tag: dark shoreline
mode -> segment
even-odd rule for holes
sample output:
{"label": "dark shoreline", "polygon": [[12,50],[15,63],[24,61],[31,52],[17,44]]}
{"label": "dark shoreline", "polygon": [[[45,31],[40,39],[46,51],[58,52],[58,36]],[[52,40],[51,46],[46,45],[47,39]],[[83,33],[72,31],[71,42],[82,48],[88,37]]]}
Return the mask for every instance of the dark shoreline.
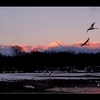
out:
{"label": "dark shoreline", "polygon": [[[81,80],[83,79],[77,80],[72,80],[74,79],[68,80],[55,79],[51,80],[50,79],[46,80],[23,80],[7,81],[0,81],[0,93],[52,93],[52,92],[45,90],[48,89],[57,87],[60,88],[66,88],[73,87],[71,88],[76,87],[81,87],[79,88],[83,87],[81,88],[86,87],[97,87],[99,88],[98,84],[100,81],[100,79],[93,79]],[[32,87],[27,88],[25,87],[27,85]],[[30,88],[33,87],[35,88]]]}

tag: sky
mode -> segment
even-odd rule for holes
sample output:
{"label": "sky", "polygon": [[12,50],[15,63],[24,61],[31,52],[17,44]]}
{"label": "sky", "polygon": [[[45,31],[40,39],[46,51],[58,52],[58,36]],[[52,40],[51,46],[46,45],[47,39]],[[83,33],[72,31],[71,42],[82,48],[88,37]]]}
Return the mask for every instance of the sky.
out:
{"label": "sky", "polygon": [[71,45],[69,44],[74,44],[81,41],[86,41],[89,37],[91,42],[100,42],[100,29],[91,30],[87,32],[86,32],[89,27],[90,27],[92,23],[96,22],[94,26],[100,28],[100,7],[94,7],[96,6],[90,7],[60,7],[36,7],[32,6],[34,7],[0,7],[0,44],[5,45],[17,44],[18,45],[24,45],[26,44],[34,46],[39,45],[47,45],[55,41],[57,41],[59,40],[65,43],[66,44]]}

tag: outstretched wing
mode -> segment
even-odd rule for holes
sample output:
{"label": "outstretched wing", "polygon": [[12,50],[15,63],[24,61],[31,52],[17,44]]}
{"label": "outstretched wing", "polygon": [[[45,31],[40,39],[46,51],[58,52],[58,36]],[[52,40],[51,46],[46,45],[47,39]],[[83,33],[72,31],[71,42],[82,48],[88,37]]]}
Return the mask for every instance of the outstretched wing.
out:
{"label": "outstretched wing", "polygon": [[89,38],[82,44],[81,45],[81,46],[86,45],[86,44],[89,40],[91,38]]}
{"label": "outstretched wing", "polygon": [[86,44],[89,40],[90,38],[89,38],[83,43]]}
{"label": "outstretched wing", "polygon": [[88,31],[87,32],[91,29],[90,28],[86,30]]}
{"label": "outstretched wing", "polygon": [[90,26],[93,27],[96,22],[95,22]]}

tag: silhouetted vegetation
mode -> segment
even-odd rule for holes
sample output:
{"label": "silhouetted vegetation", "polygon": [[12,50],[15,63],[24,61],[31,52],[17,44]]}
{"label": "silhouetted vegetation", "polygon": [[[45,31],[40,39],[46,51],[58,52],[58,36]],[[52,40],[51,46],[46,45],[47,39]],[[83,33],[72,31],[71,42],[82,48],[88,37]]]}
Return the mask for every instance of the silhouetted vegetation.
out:
{"label": "silhouetted vegetation", "polygon": [[[61,87],[67,88],[70,87],[77,87],[75,88],[80,87],[97,87],[97,82],[96,84],[95,79],[91,79],[83,80],[82,79],[78,80],[72,80],[74,79],[67,80],[59,79],[61,80],[57,79],[52,79],[54,80],[19,80],[21,81],[17,80],[13,81],[14,82],[6,81],[1,81],[0,84],[0,93],[44,93],[42,92],[46,93],[50,93],[51,92],[47,90],[46,89],[58,87],[60,88]],[[35,87],[33,88],[29,88],[25,87],[26,85],[31,86]],[[54,92],[52,91],[51,91],[52,94]],[[100,81],[99,79],[98,81]],[[63,94],[63,91],[62,92]],[[67,94],[67,91],[66,92]]]}
{"label": "silhouetted vegetation", "polygon": [[81,70],[94,71],[99,72],[100,70],[100,53],[80,53],[76,54],[75,52],[46,52],[32,51],[31,53],[27,53],[22,50],[23,49],[18,46],[13,46],[12,49],[13,56],[5,56],[1,54],[0,55],[0,70],[1,72],[6,71],[20,71],[27,72],[42,71],[55,70],[66,71],[70,72],[72,71],[74,72],[76,70]]}
{"label": "silhouetted vegetation", "polygon": [[[72,87],[78,88],[76,87],[97,87],[97,83],[95,81],[98,79],[89,79],[85,80],[79,79],[81,80],[70,79],[72,80],[57,79],[49,80],[49,79],[47,80],[16,80],[12,82],[8,81],[1,81],[0,84],[0,93],[53,93],[53,91],[49,92],[51,91],[49,91],[45,89],[58,87],[60,88],[61,87],[65,88]],[[25,87],[26,85],[31,86],[35,87],[33,88],[29,88]],[[66,93],[71,93],[67,91],[66,91]],[[99,79],[98,81],[100,81]],[[63,94],[63,91],[62,92]]]}

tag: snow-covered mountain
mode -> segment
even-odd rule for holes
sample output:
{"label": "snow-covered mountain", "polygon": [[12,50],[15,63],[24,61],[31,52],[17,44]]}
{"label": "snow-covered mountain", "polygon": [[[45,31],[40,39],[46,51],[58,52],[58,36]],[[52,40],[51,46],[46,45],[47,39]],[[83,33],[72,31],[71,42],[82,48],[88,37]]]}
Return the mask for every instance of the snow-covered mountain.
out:
{"label": "snow-covered mountain", "polygon": [[67,45],[63,42],[59,40],[57,41],[55,41],[49,44],[48,47],[58,47],[56,46],[61,47]]}
{"label": "snow-covered mountain", "polygon": [[[88,42],[87,45],[82,46],[80,45],[84,42],[83,41],[75,43],[75,44],[68,45],[65,43],[59,40],[57,41],[55,41],[47,45],[38,45],[34,46],[26,45],[20,45],[20,47],[24,50],[22,51],[29,52],[30,52],[34,50],[34,51],[38,51],[42,52],[46,51],[50,52],[53,51],[57,52],[61,51],[62,52],[67,51],[65,52],[70,51],[68,52],[74,51],[76,53],[80,53],[78,52],[85,53],[95,53],[100,52],[100,43],[98,42]],[[12,48],[11,47],[15,45],[5,45],[7,46],[3,45],[0,45],[0,53],[4,55],[12,55]]]}

